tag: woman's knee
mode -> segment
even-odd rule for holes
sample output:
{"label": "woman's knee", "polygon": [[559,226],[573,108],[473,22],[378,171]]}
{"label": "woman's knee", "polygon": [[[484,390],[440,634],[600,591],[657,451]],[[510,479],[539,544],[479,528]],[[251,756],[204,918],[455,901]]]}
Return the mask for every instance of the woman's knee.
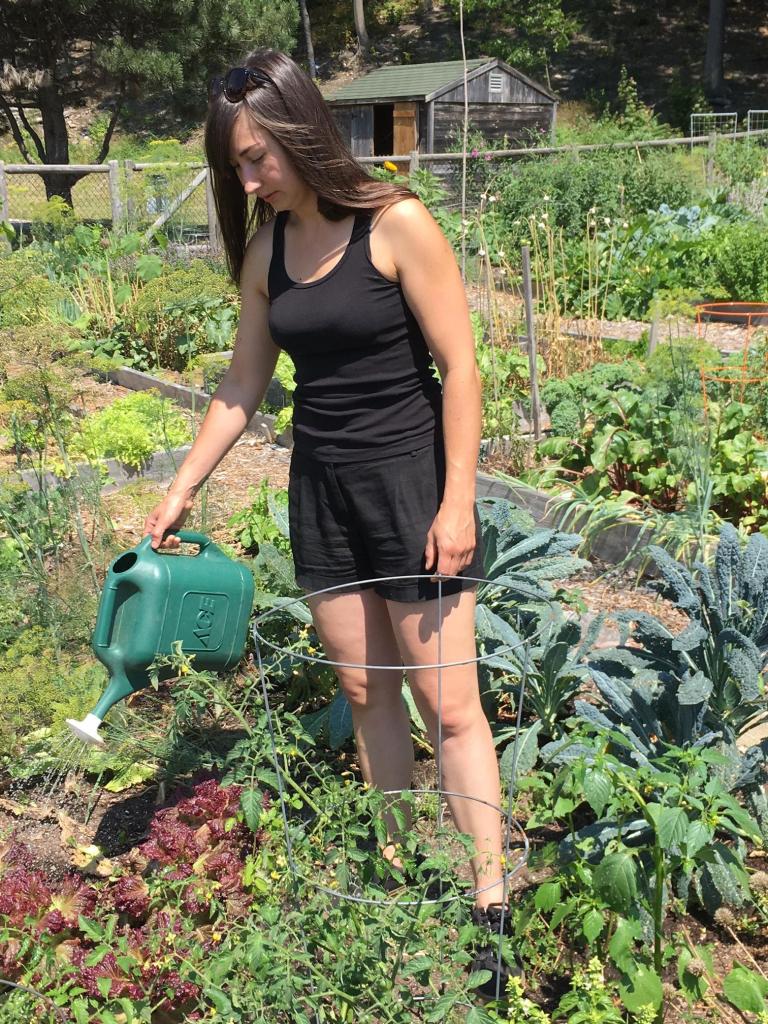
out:
{"label": "woman's knee", "polygon": [[475,707],[474,702],[466,703],[458,703],[444,702],[439,705],[431,703],[426,709],[420,710],[433,743],[437,740],[439,722],[440,734],[443,742],[448,739],[455,738],[472,733],[485,718],[481,707]]}
{"label": "woman's knee", "polygon": [[402,674],[397,672],[374,672],[369,669],[337,669],[340,686],[353,711],[366,712],[402,700]]}

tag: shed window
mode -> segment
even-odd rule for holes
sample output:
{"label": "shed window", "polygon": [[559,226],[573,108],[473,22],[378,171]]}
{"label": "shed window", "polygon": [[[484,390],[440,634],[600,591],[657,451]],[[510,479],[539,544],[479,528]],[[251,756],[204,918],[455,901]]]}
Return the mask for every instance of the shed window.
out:
{"label": "shed window", "polygon": [[503,91],[503,74],[496,72],[494,72],[489,75],[489,91],[492,93],[499,93]]}

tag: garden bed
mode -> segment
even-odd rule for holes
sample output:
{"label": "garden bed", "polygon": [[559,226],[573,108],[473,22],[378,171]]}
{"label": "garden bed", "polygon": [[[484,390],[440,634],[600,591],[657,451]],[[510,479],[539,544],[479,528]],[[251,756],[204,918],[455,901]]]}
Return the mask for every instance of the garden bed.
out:
{"label": "garden bed", "polygon": [[[559,1019],[621,1024],[755,1023],[768,991],[765,765],[768,543],[724,527],[709,567],[692,569],[657,552],[658,578],[651,582],[607,563],[621,560],[637,535],[621,523],[601,556],[584,563],[548,508],[547,487],[572,483],[574,502],[622,494],[630,513],[648,497],[664,517],[690,499],[686,458],[700,446],[700,367],[744,346],[744,329],[708,323],[694,352],[686,390],[671,384],[669,340],[697,334],[691,320],[661,320],[656,361],[637,366],[652,300],[688,299],[699,287],[716,296],[764,288],[765,235],[759,212],[696,195],[655,158],[606,156],[519,165],[461,231],[456,211],[439,212],[447,234],[501,285],[519,273],[506,256],[530,239],[540,321],[556,325],[558,310],[589,311],[589,294],[604,296],[611,319],[594,324],[569,315],[541,337],[553,429],[538,450],[550,460],[527,493],[480,475],[479,494],[497,493],[503,500],[480,508],[491,586],[478,588],[481,701],[492,731],[505,787],[516,774],[513,814],[527,827],[532,861],[514,880],[511,946],[526,964],[527,995],[513,989],[509,1006],[480,1011],[464,970],[477,936],[460,904],[408,918],[364,898],[388,875],[380,854],[383,796],[362,784],[349,711],[306,615],[291,616],[283,602],[296,596],[283,497],[258,486],[286,487],[290,457],[260,415],[213,473],[187,520],[249,565],[281,654],[265,667],[274,719],[262,714],[262,680],[248,657],[233,674],[212,677],[180,655],[172,682],[150,686],[109,712],[106,749],[85,755],[64,743],[63,722],[92,708],[105,679],[89,648],[100,585],[111,559],[141,539],[144,521],[172,478],[172,467],[105,493],[73,483],[40,495],[7,488],[0,559],[0,671],[4,684],[0,802],[0,976],[54,996],[69,1024],[179,1024],[209,1016],[242,1024],[353,1020],[361,1023],[548,1024]],[[234,338],[239,308],[231,284],[210,263],[174,264],[129,236],[82,225],[3,260],[3,344],[28,360],[28,380],[2,382],[5,400],[18,402],[13,444],[20,460],[67,451],[91,458],[77,421],[136,388],[154,387],[194,413],[194,435],[208,397],[180,367],[195,365],[211,391]],[[484,393],[484,434],[512,437],[529,384],[518,297],[469,288]],[[761,391],[747,413],[718,393],[732,434],[717,437],[717,498],[729,522],[755,529],[767,493],[754,427],[766,418]],[[423,724],[405,688],[417,758],[416,785],[435,786],[435,765]],[[168,367],[154,375],[120,369],[112,385],[69,376],[119,361]],[[9,1024],[47,1016],[33,997],[0,995]],[[466,888],[467,857],[453,831],[440,874]],[[402,842],[408,874],[435,831],[420,819]],[[118,414],[108,424],[137,467],[148,450]],[[630,342],[605,344],[612,366],[595,370],[594,334]],[[50,404],[63,418],[34,415],[73,384],[82,394]],[[516,698],[523,678],[522,735],[515,744]],[[760,193],[759,151],[744,151]],[[162,437],[151,436],[152,451],[172,436],[163,406]],[[304,879],[294,888],[289,860],[296,856]],[[281,798],[291,825],[290,848],[283,831]],[[12,830],[30,850],[4,843]],[[334,885],[363,900],[343,902]],[[678,396],[696,399],[682,413]]]}

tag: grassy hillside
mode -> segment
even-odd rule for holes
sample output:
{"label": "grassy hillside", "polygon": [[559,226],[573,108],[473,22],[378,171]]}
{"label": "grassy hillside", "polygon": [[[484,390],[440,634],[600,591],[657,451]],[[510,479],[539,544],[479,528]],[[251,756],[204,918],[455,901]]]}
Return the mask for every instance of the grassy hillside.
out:
{"label": "grassy hillside", "polygon": [[[561,97],[561,120],[566,122],[581,111],[597,112],[615,102],[622,65],[636,81],[640,99],[677,128],[686,131],[690,109],[706,109],[701,86],[701,72],[706,38],[707,0],[667,0],[663,3],[649,3],[645,0],[564,0],[564,9],[579,27],[567,51],[549,54],[548,63],[523,69],[549,86]],[[358,54],[349,0],[308,0],[321,87],[324,92],[382,63],[413,63],[461,57],[458,20],[446,0],[367,0],[366,13],[372,46],[369,60],[362,62]],[[204,104],[197,112],[180,114],[170,96],[129,103],[115,135],[110,156],[119,159],[186,159],[199,157]],[[744,116],[748,107],[768,107],[768,21],[761,0],[744,0],[730,5],[725,54],[726,77],[734,109]],[[92,161],[107,120],[98,95],[94,95],[85,108],[67,110],[72,161]],[[514,32],[481,12],[466,18],[466,50],[469,58],[489,54],[505,55],[514,46]],[[20,156],[9,134],[0,135],[0,159],[17,162]],[[296,59],[305,60],[304,40],[300,33],[295,50]]]}

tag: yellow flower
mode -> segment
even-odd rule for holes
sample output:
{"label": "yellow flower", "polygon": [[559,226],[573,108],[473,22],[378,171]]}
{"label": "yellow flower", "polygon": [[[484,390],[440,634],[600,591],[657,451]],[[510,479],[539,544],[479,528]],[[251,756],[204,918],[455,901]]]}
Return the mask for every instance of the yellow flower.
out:
{"label": "yellow flower", "polygon": [[397,165],[390,161],[384,161],[384,168],[389,171],[394,173],[398,170]]}
{"label": "yellow flower", "polygon": [[214,931],[211,937],[213,942],[216,943],[220,942],[222,939],[222,935],[219,931]]}

